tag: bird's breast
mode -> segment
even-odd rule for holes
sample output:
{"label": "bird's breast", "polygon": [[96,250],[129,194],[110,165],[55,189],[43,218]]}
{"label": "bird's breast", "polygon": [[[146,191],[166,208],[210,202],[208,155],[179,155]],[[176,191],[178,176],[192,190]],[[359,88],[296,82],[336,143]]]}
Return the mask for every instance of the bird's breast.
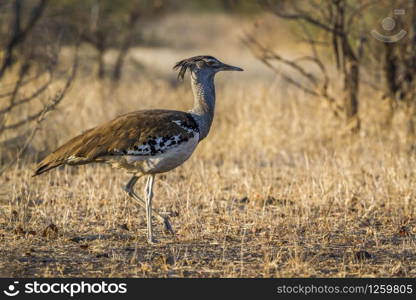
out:
{"label": "bird's breast", "polygon": [[115,167],[120,167],[129,170],[130,172],[144,174],[155,174],[169,171],[184,163],[193,153],[199,141],[199,134],[196,132],[193,137],[188,139],[188,140],[166,150],[154,156],[144,155],[126,155],[119,158],[113,157],[113,161],[110,163]]}

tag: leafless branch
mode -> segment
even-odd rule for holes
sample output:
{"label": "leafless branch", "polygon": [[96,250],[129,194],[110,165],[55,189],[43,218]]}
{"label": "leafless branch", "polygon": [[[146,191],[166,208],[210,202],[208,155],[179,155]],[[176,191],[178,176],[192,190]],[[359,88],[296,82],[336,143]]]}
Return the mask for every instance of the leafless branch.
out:
{"label": "leafless branch", "polygon": [[263,7],[267,9],[277,16],[281,18],[290,20],[295,21],[304,21],[318,28],[330,33],[341,36],[345,34],[344,32],[340,31],[336,28],[331,26],[331,24],[326,24],[319,20],[315,18],[300,8],[296,5],[296,1],[291,2],[291,6],[292,10],[290,13],[282,2],[280,1],[265,0],[261,0],[260,3]]}
{"label": "leafless branch", "polygon": [[27,103],[35,99],[45,92],[47,88],[51,85],[53,81],[53,77],[51,75],[49,79],[49,80],[40,87],[34,92],[28,96],[13,102],[13,105],[10,104],[9,106],[5,108],[0,110],[0,115],[9,112],[13,109],[19,106]]}
{"label": "leafless branch", "polygon": [[40,0],[36,6],[32,10],[28,21],[26,26],[22,26],[22,0],[15,0],[13,4],[14,16],[11,26],[11,30],[12,30],[10,39],[7,43],[3,56],[3,59],[0,65],[0,79],[4,76],[5,71],[13,65],[13,60],[14,52],[17,46],[23,42],[29,33],[34,27],[40,18],[46,6],[47,0]]}
{"label": "leafless branch", "polygon": [[37,132],[40,128],[41,123],[46,119],[47,113],[55,109],[57,105],[61,102],[68,91],[72,85],[76,75],[78,68],[78,47],[74,55],[74,59],[71,72],[66,81],[62,89],[55,94],[54,96],[44,108],[36,113],[31,115],[23,120],[11,125],[7,126],[6,129],[13,129],[17,128],[34,120],[36,120],[35,126],[33,128],[29,136],[26,140],[24,144],[19,150],[16,156],[10,161],[6,164],[0,168],[0,176],[11,166],[19,160],[27,149],[31,143]]}
{"label": "leafless branch", "polygon": [[[285,81],[306,93],[312,96],[325,99],[331,108],[335,116],[339,117],[342,110],[333,97],[329,95],[328,89],[329,85],[329,79],[324,65],[318,58],[309,56],[302,57],[296,60],[289,60],[282,57],[273,51],[265,47],[252,36],[248,34],[243,41],[253,52],[259,60],[281,77]],[[289,67],[299,73],[312,87],[309,87],[300,81],[295,79],[274,65],[273,62],[278,62]],[[318,78],[313,74],[305,70],[299,63],[303,61],[309,61],[315,64],[319,69],[323,76],[323,80]]]}
{"label": "leafless branch", "polygon": [[70,86],[71,86],[76,74],[78,67],[78,55],[76,52],[73,65],[71,73],[68,77],[64,86],[62,90],[56,94],[50,103],[43,108],[43,110],[37,112],[29,116],[22,120],[16,122],[10,125],[4,126],[4,130],[8,130],[15,129],[23,125],[39,118],[43,121],[43,115],[52,110],[61,102]]}

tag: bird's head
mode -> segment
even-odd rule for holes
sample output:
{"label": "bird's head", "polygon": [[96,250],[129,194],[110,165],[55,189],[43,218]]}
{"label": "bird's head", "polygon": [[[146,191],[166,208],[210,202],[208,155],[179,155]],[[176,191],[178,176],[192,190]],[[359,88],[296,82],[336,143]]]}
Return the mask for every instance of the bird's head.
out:
{"label": "bird's head", "polygon": [[175,70],[179,69],[178,78],[183,79],[186,72],[189,69],[191,73],[196,74],[211,76],[215,75],[218,71],[243,71],[243,69],[223,63],[217,59],[211,56],[197,56],[182,60],[176,63],[173,69]]}

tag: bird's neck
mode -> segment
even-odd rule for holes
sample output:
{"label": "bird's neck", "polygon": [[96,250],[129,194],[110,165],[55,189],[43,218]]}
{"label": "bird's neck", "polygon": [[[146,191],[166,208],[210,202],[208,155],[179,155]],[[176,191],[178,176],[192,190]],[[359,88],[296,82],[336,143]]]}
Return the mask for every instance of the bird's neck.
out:
{"label": "bird's neck", "polygon": [[194,106],[190,112],[193,116],[198,125],[199,129],[199,139],[201,140],[207,136],[209,132],[214,116],[215,106],[215,95],[214,74],[199,74],[191,73],[191,80],[192,88],[194,96]]}

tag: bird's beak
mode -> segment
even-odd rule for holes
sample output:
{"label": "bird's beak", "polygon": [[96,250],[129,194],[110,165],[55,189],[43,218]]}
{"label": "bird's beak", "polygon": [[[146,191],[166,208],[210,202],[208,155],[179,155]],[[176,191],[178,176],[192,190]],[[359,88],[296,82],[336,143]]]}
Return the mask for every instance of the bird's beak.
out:
{"label": "bird's beak", "polygon": [[223,65],[221,68],[221,71],[244,71],[243,69],[235,66],[224,64]]}

